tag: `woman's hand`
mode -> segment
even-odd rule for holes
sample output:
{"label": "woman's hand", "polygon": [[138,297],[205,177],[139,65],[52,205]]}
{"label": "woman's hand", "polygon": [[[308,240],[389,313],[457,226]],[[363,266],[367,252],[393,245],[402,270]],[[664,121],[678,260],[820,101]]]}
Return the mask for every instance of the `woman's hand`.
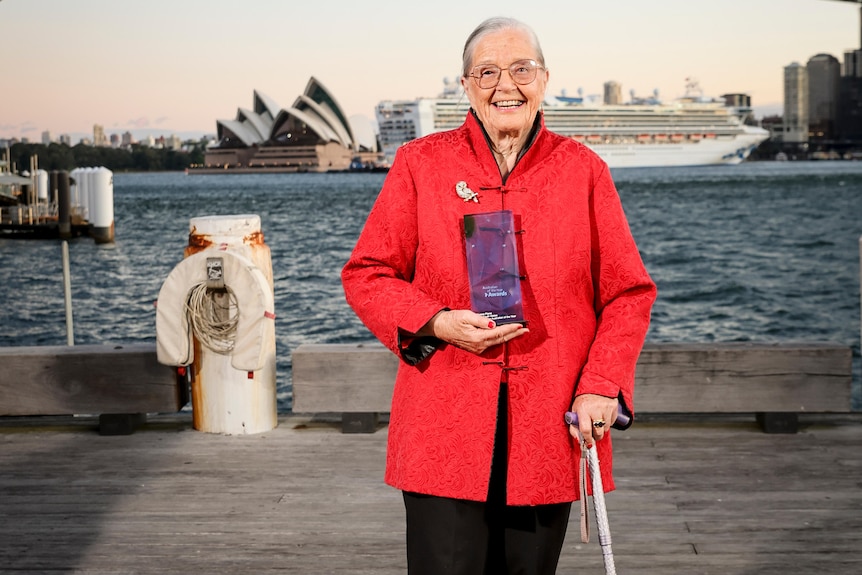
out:
{"label": "woman's hand", "polygon": [[[617,417],[619,403],[618,399],[592,394],[584,394],[576,397],[572,406],[572,411],[578,415],[578,429],[571,425],[569,427],[570,434],[577,439],[579,430],[588,446],[602,439],[605,433],[615,421]],[[603,425],[594,425],[599,422],[603,422]]]}
{"label": "woman's hand", "polygon": [[415,335],[420,336],[431,335],[450,344],[475,354],[480,354],[491,347],[528,333],[528,329],[520,324],[508,324],[497,326],[493,322],[474,312],[467,310],[440,311]]}

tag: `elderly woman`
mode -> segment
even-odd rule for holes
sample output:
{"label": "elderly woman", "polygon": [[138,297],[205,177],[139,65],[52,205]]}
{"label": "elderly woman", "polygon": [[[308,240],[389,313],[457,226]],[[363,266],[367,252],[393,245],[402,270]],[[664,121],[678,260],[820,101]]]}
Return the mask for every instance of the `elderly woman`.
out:
{"label": "elderly woman", "polygon": [[[472,106],[461,128],[410,141],[399,151],[342,276],[347,301],[372,333],[401,359],[391,409],[385,482],[403,491],[407,518],[407,553],[410,574],[555,573],[573,500],[578,499],[580,445],[562,419],[567,409],[577,412],[584,441],[599,450],[605,489],[612,490],[610,425],[615,421],[620,403],[632,415],[635,365],[647,331],[656,289],[643,265],[605,162],[579,142],[547,131],[540,110],[549,76],[537,38],[530,28],[514,19],[494,18],[481,23],[465,42],[461,83]],[[465,215],[506,210],[513,213],[524,321],[499,324],[472,310],[465,247]]]}

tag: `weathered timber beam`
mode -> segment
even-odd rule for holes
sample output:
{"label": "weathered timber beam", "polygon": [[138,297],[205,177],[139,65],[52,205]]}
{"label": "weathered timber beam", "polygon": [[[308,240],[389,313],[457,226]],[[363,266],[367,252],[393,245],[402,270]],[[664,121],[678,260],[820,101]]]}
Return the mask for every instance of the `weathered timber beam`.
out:
{"label": "weathered timber beam", "polygon": [[125,344],[118,345],[41,346],[0,348],[0,416],[94,414],[124,414],[177,412],[187,401],[184,391],[177,381],[174,370],[158,363],[154,344]]}
{"label": "weathered timber beam", "polygon": [[[819,343],[652,343],[645,346],[638,362],[635,391],[635,409],[640,413],[849,412],[853,353],[849,347]],[[293,411],[299,413],[330,412],[388,412],[398,363],[397,358],[380,344],[307,344],[299,346],[293,353]]]}
{"label": "weathered timber beam", "polygon": [[848,412],[851,404],[852,353],[850,348],[831,344],[805,343],[751,343],[685,344],[658,343],[646,345],[637,364],[635,394],[636,410],[643,413],[679,412],[726,413],[765,412]]}

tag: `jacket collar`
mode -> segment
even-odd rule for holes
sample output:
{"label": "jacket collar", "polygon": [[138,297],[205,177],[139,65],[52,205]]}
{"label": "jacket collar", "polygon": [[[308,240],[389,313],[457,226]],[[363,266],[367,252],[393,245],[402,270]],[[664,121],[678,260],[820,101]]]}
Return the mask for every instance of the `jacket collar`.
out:
{"label": "jacket collar", "polygon": [[[468,113],[465,123],[471,146],[480,156],[484,153],[480,150],[487,150],[487,157],[491,159],[495,164],[490,138],[487,133],[478,117],[471,108]],[[513,172],[523,158],[546,131],[543,114],[540,110],[535,119],[529,136],[524,147],[519,153],[516,163],[512,170]]]}

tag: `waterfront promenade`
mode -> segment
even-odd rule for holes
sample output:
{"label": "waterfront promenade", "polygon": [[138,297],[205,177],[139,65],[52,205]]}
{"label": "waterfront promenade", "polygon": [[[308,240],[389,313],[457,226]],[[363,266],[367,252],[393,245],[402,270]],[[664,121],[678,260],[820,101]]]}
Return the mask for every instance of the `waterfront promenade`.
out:
{"label": "waterfront promenade", "polygon": [[[189,415],[151,417],[146,427],[129,436],[99,436],[94,418],[0,418],[0,575],[48,573],[103,574],[405,574],[403,512],[400,493],[382,484],[387,428],[382,424],[374,434],[341,434],[337,422],[283,414],[276,430],[252,436],[225,436],[194,432]],[[618,491],[606,496],[618,573],[662,574],[809,574],[862,572],[862,414],[802,417],[800,434],[763,434],[752,419],[733,417],[650,416],[626,432],[615,432]],[[581,545],[574,513],[558,574],[604,573],[595,528],[591,544]]]}

